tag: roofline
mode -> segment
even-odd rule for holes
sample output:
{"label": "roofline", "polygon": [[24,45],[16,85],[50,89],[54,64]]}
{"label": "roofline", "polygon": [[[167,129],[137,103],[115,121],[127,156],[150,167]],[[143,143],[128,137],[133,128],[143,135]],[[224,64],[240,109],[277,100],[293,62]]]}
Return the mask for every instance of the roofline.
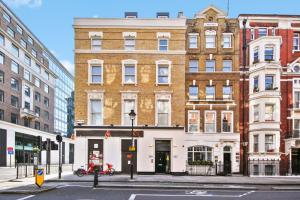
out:
{"label": "roofline", "polygon": [[300,18],[300,15],[294,15],[290,14],[292,15],[286,14],[239,14],[238,18],[239,17],[277,17],[282,18],[280,17],[285,18]]}
{"label": "roofline", "polygon": [[[34,40],[38,42],[41,47],[52,57],[56,63],[60,65],[67,74],[69,76],[73,79],[74,79],[74,77],[62,64],[51,52],[38,38],[22,21],[3,1],[4,0],[0,0],[0,4],[11,13],[16,20],[20,23]],[[49,66],[49,70],[52,71],[50,68]],[[55,74],[55,72],[52,73]]]}

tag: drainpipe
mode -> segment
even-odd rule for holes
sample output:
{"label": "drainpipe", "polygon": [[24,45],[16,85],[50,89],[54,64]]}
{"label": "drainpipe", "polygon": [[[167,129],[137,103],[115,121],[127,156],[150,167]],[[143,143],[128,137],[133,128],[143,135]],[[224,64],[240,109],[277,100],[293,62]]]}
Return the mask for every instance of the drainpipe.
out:
{"label": "drainpipe", "polygon": [[248,160],[247,151],[248,140],[245,129],[246,128],[245,113],[246,115],[245,108],[246,108],[245,103],[246,105],[245,96],[245,77],[247,61],[246,55],[247,57],[247,49],[246,30],[246,25],[247,21],[245,18],[243,21],[243,87],[242,94],[243,96],[242,109],[243,107],[242,112],[243,130],[243,140],[242,144],[243,148],[243,175],[246,176],[248,175],[248,165],[247,158]]}

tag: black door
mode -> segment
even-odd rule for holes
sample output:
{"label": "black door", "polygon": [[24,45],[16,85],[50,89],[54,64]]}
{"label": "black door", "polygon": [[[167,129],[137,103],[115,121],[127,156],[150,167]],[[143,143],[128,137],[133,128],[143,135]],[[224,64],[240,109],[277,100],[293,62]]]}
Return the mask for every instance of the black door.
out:
{"label": "black door", "polygon": [[171,164],[170,155],[170,141],[168,140],[159,140],[155,141],[155,172],[158,173],[170,173],[170,162]]}
{"label": "black door", "polygon": [[69,164],[74,164],[74,144],[71,144],[70,142],[69,147]]}
{"label": "black door", "polygon": [[293,148],[292,151],[292,174],[296,175],[300,175],[300,148]]}
{"label": "black door", "polygon": [[7,140],[7,134],[6,130],[2,129],[0,129],[0,166],[6,166],[6,161],[7,157],[6,156]]}
{"label": "black door", "polygon": [[224,171],[224,175],[232,174],[231,173],[231,153],[224,153],[224,169],[223,167]]}
{"label": "black door", "polygon": [[136,148],[134,152],[130,152],[129,149],[129,148],[132,144],[132,140],[122,140],[121,144],[122,156],[122,173],[124,173],[129,174],[131,169],[131,161],[133,164],[133,170],[135,174],[137,171],[137,140],[135,140],[135,146]]}

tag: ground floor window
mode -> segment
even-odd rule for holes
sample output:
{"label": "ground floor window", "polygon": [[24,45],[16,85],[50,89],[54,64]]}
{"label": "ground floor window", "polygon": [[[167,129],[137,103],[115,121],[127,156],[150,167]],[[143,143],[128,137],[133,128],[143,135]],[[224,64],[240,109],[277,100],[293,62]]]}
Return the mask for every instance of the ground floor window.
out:
{"label": "ground floor window", "polygon": [[188,147],[188,162],[201,161],[212,161],[212,148],[207,146],[191,146],[193,147]]}
{"label": "ground floor window", "polygon": [[[34,160],[34,153],[36,153],[34,149],[39,148],[39,137],[34,136],[20,133],[16,133],[15,138],[15,159],[16,163],[22,163],[33,164]],[[39,161],[40,159],[40,155],[38,155],[39,157]]]}
{"label": "ground floor window", "polygon": [[265,174],[266,176],[270,176],[275,175],[274,165],[265,165]]}

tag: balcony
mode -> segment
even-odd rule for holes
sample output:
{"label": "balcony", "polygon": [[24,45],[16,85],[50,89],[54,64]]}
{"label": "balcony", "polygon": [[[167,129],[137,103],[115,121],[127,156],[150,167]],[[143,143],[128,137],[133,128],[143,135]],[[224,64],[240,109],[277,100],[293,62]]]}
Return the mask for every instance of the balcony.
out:
{"label": "balcony", "polygon": [[35,112],[27,108],[21,108],[20,110],[20,114],[21,118],[24,118],[35,119],[39,117]]}

